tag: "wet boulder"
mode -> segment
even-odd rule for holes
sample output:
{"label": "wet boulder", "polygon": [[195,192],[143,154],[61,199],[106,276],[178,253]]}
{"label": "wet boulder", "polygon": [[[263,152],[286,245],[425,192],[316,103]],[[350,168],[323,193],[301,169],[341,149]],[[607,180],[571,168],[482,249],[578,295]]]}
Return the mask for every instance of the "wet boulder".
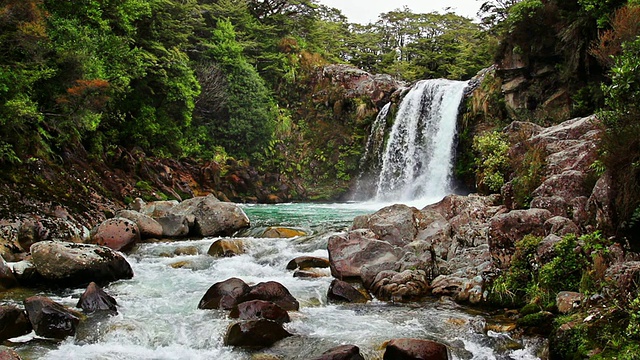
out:
{"label": "wet boulder", "polygon": [[244,295],[242,297],[242,301],[257,300],[261,300],[273,302],[285,310],[290,311],[297,311],[299,308],[299,303],[291,294],[288,289],[278,282],[272,281],[258,283],[251,287],[249,291]]}
{"label": "wet boulder", "polygon": [[172,214],[167,214],[167,215],[160,217],[154,219],[161,225],[162,229],[162,236],[174,238],[175,237],[183,237],[189,235],[190,229],[189,224],[189,220],[186,215]]}
{"label": "wet boulder", "polygon": [[117,313],[117,301],[94,282],[91,282],[85,291],[81,296],[76,306],[78,308],[82,308],[85,313],[93,313],[99,311],[107,311]]}
{"label": "wet boulder", "polygon": [[194,217],[194,222],[193,233],[199,236],[229,236],[238,231],[249,227],[250,221],[242,209],[237,204],[226,202],[221,202],[216,198],[212,196],[198,197],[192,199],[186,200],[176,207],[177,214],[190,215]]}
{"label": "wet boulder", "polygon": [[233,346],[253,348],[261,348],[271,346],[276,342],[292,335],[282,327],[282,325],[274,321],[263,319],[251,320],[235,323],[229,327],[224,339],[224,344],[228,346]]}
{"label": "wet boulder", "polygon": [[0,306],[0,342],[9,339],[27,334],[32,331],[32,327],[24,311],[12,305]]}
{"label": "wet boulder", "polygon": [[48,338],[63,339],[69,336],[73,336],[80,321],[79,314],[48,298],[40,296],[33,296],[24,300],[24,305],[30,322],[37,335]]}
{"label": "wet boulder", "polygon": [[351,303],[364,303],[368,301],[367,297],[366,297],[352,285],[342,280],[334,279],[330,285],[329,290],[328,288],[327,298],[329,302],[334,302],[338,303],[342,302]]}
{"label": "wet boulder", "polygon": [[16,351],[10,348],[4,346],[0,346],[0,359],[3,360],[21,360],[21,359],[19,355]]}
{"label": "wet boulder", "polygon": [[327,277],[331,274],[328,272],[323,271],[316,269],[318,268],[315,268],[306,270],[301,270],[299,269],[294,271],[293,276],[295,278],[301,278],[310,279],[323,277]]}
{"label": "wet boulder", "polygon": [[241,298],[250,291],[250,287],[243,281],[237,278],[231,278],[222,282],[218,282],[211,286],[200,301],[198,307],[200,309],[219,309],[230,310],[239,303]]}
{"label": "wet boulder", "polygon": [[137,226],[139,230],[141,238],[161,238],[163,235],[163,229],[162,225],[155,220],[149,216],[136,211],[128,210],[122,210],[116,213],[116,217],[124,218],[134,222]]}
{"label": "wet boulder", "polygon": [[8,289],[14,287],[18,285],[16,278],[12,270],[5,261],[1,255],[0,257],[0,290],[4,289]]}
{"label": "wet boulder", "polygon": [[342,345],[326,351],[320,356],[312,359],[315,360],[364,360],[364,357],[360,354],[360,350],[357,346],[353,345]]}
{"label": "wet boulder", "polygon": [[32,262],[38,272],[48,281],[60,285],[76,285],[87,284],[93,281],[99,283],[109,282],[121,279],[129,279],[133,277],[132,268],[122,255],[106,247],[95,245],[45,241],[34,244],[31,248]]}
{"label": "wet boulder", "polygon": [[286,267],[287,270],[294,270],[299,269],[303,270],[311,268],[329,268],[330,264],[328,259],[316,257],[306,256],[302,256],[294,259],[289,262]]}
{"label": "wet boulder", "polygon": [[90,242],[99,245],[108,247],[114,250],[120,250],[125,251],[131,249],[140,239],[140,232],[137,225],[133,221],[123,218],[112,218],[101,223],[92,230]]}
{"label": "wet boulder", "polygon": [[402,339],[395,339],[388,342],[383,356],[383,360],[415,360],[419,359],[440,360],[448,360],[448,351],[446,345],[429,340],[404,338]]}
{"label": "wet boulder", "polygon": [[209,248],[207,254],[214,257],[230,257],[239,255],[244,253],[244,245],[242,240],[236,239],[219,239],[214,242]]}
{"label": "wet boulder", "polygon": [[20,285],[28,287],[30,286],[34,286],[43,282],[44,278],[40,275],[31,261],[23,260],[12,264],[13,273],[16,279]]}
{"label": "wet boulder", "polygon": [[231,311],[229,315],[232,318],[237,318],[241,320],[268,319],[281,324],[291,321],[287,311],[274,303],[269,301],[257,300],[252,300],[250,301],[242,302],[234,307]]}
{"label": "wet boulder", "polygon": [[269,238],[291,238],[308,235],[306,231],[302,229],[293,228],[287,227],[269,227],[258,237]]}
{"label": "wet boulder", "polygon": [[411,301],[424,296],[428,294],[429,287],[424,270],[407,270],[399,272],[387,270],[379,273],[376,277],[370,290],[374,296],[381,300],[399,302]]}
{"label": "wet boulder", "polygon": [[378,239],[376,234],[367,229],[353,230],[346,234],[335,235],[329,238],[328,243],[329,258],[332,276],[339,279],[357,278],[362,279],[362,273],[365,266],[371,268],[376,268],[376,273],[383,270],[396,268],[398,262],[402,257],[402,249],[386,242]]}

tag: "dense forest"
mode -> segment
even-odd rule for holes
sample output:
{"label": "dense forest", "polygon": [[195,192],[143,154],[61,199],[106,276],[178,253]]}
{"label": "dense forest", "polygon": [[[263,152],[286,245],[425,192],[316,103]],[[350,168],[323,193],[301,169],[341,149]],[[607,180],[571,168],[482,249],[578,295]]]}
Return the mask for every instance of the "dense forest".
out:
{"label": "dense forest", "polygon": [[[242,160],[260,169],[302,179],[314,187],[341,181],[343,190],[356,173],[369,126],[380,106],[359,98],[337,101],[341,89],[325,89],[325,97],[317,100],[318,72],[327,64],[346,63],[372,73],[384,73],[406,82],[429,78],[469,79],[485,67],[519,59],[528,64],[546,64],[553,75],[529,88],[525,107],[516,111],[506,109],[498,87],[485,78],[486,96],[474,99],[473,120],[500,126],[519,119],[546,124],[598,112],[608,130],[602,140],[602,158],[595,166],[612,171],[617,184],[620,224],[639,217],[638,165],[638,98],[640,93],[638,1],[608,0],[543,1],[539,0],[498,0],[485,2],[479,10],[479,22],[450,13],[415,14],[406,8],[381,14],[375,24],[350,24],[338,9],[328,8],[314,0],[222,1],[123,0],[67,2],[40,0],[3,0],[0,10],[0,40],[3,51],[0,57],[0,161],[6,168],[44,159],[55,164],[63,153],[80,149],[99,162],[122,148],[161,158]],[[543,101],[561,87],[569,108],[557,115],[544,110]]]}

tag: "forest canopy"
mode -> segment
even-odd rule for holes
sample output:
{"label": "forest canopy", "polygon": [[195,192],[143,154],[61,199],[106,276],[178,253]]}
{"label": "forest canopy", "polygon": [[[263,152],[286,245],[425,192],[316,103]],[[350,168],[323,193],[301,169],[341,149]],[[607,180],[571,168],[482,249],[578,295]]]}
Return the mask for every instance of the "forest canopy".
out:
{"label": "forest canopy", "polygon": [[407,8],[381,14],[377,22],[368,25],[350,24],[340,11],[320,4],[314,0],[98,0],[76,1],[37,0],[2,0],[0,8],[0,64],[0,162],[19,163],[31,157],[50,157],[68,147],[82,146],[97,157],[118,146],[140,148],[148,154],[165,157],[211,157],[220,152],[242,158],[253,158],[269,145],[279,124],[304,121],[296,118],[296,85],[318,66],[329,63],[349,63],[373,73],[387,73],[408,81],[434,77],[469,78],[490,62],[492,40],[479,24],[451,13],[414,14]]}

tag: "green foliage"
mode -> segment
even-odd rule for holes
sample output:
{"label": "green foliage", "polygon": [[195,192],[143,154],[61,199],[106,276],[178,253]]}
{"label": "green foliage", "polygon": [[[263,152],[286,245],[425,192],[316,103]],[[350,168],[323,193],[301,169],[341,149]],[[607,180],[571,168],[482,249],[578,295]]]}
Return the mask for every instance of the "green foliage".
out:
{"label": "green foliage", "polygon": [[473,141],[473,149],[475,153],[475,160],[477,185],[479,189],[492,192],[499,192],[505,181],[505,177],[509,167],[509,160],[508,156],[509,144],[504,134],[497,131],[493,131],[476,136]]}
{"label": "green foliage", "polygon": [[500,306],[513,307],[520,307],[530,302],[531,298],[527,297],[535,287],[537,283],[536,250],[542,238],[528,235],[515,244],[516,248],[512,258],[510,266],[506,273],[501,274],[492,284],[490,294],[489,301]]}
{"label": "green foliage", "polygon": [[528,207],[532,198],[533,191],[541,184],[542,180],[543,171],[546,165],[545,161],[546,153],[544,147],[534,146],[528,148],[522,159],[511,159],[513,168],[515,169],[515,175],[512,181],[512,185],[514,201],[515,208],[524,208]]}
{"label": "green foliage", "polygon": [[[640,104],[640,36],[633,41],[622,44],[623,52],[615,60],[611,73],[611,84],[604,86],[607,109],[599,114],[605,127],[605,131],[601,139],[602,161],[611,174],[616,190],[615,209],[620,225],[632,218],[634,212],[640,205],[640,149]],[[637,229],[629,228],[624,230],[633,238],[638,233]]]}
{"label": "green foliage", "polygon": [[584,255],[581,251],[577,251],[578,245],[578,238],[574,235],[566,235],[554,247],[555,257],[549,262],[543,265],[539,271],[539,278],[540,288],[547,292],[548,296],[554,297],[559,291],[578,291],[582,274],[588,262]]}
{"label": "green foliage", "polygon": [[[603,238],[600,232],[596,232],[578,237],[572,234],[564,236],[553,248],[553,258],[546,263],[541,263],[537,255],[537,251],[541,238],[528,235],[518,242],[508,270],[495,279],[492,285],[489,300],[493,303],[501,306],[520,307],[526,304],[536,304],[537,308],[547,308],[554,304],[557,293],[561,291],[593,291],[593,287],[588,289],[585,285],[585,274],[590,274],[599,278],[603,275],[603,269],[599,268],[598,257],[605,253],[609,242]],[[600,278],[597,283],[602,283]]]}

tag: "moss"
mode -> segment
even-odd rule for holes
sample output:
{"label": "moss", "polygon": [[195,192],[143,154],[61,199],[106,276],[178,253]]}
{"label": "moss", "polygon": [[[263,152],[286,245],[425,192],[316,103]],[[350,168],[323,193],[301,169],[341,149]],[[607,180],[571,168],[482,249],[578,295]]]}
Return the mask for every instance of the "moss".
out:
{"label": "moss", "polygon": [[521,308],[520,313],[521,316],[524,316],[536,313],[541,311],[542,309],[539,304],[532,303],[530,303]]}

